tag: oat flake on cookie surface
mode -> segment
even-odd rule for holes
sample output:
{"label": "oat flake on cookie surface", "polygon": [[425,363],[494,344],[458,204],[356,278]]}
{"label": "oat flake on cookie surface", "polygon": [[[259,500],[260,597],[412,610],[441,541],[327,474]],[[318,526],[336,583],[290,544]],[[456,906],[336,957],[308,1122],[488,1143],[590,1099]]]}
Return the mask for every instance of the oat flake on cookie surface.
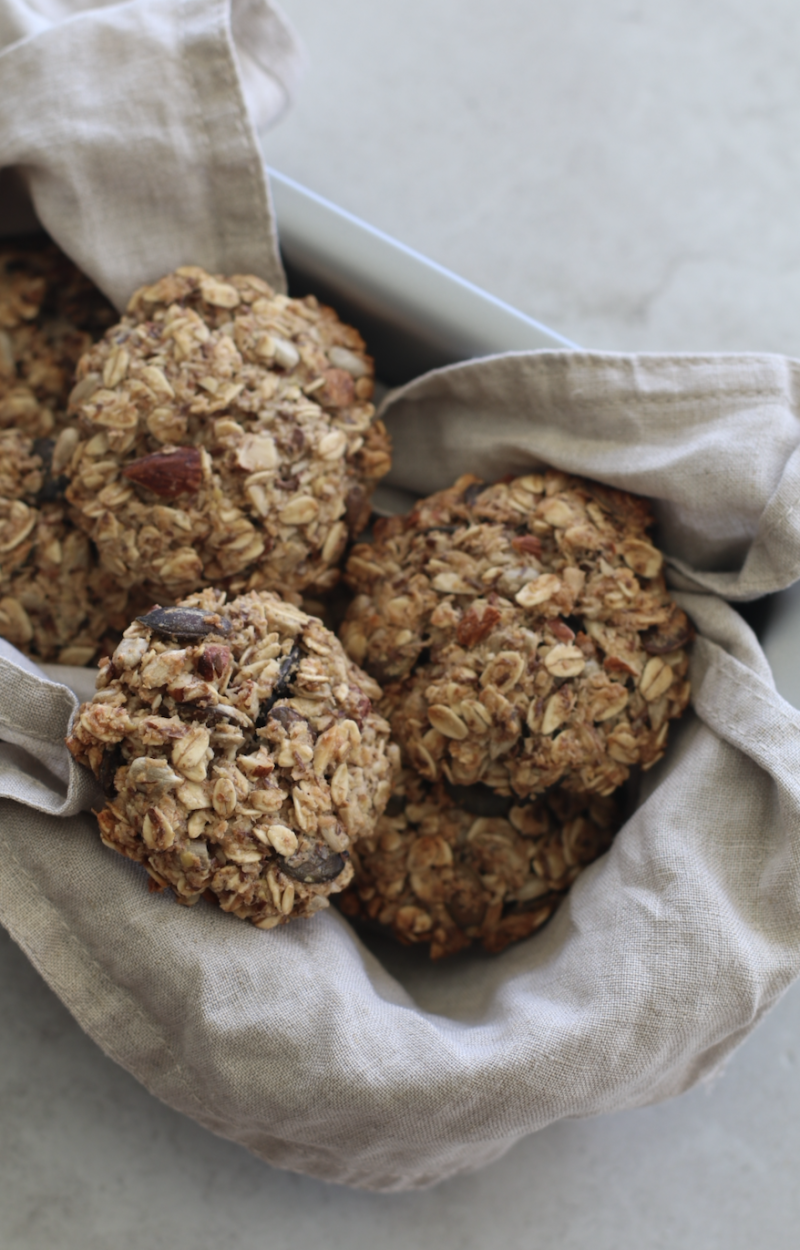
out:
{"label": "oat flake on cookie surface", "polygon": [[91,345],[117,318],[116,312],[102,294],[53,243],[35,238],[28,242],[0,246],[0,428],[14,428],[36,439],[55,434],[64,425],[68,397],[78,361]]}
{"label": "oat flake on cookie surface", "polygon": [[388,438],[371,405],[372,365],[359,334],[311,297],[290,300],[254,276],[214,277],[196,267],[186,267],[133,294],[126,316],[81,361],[70,403],[82,436],[70,464],[68,495],[75,519],[96,543],[103,566],[123,581],[145,584],[154,597],[169,601],[209,583],[226,585],[233,593],[260,588],[298,592],[311,585],[323,591],[334,585],[348,534],[357,534],[368,519],[371,490],[390,465]]}
{"label": "oat flake on cookie surface", "polygon": [[74,444],[69,429],[63,429],[57,439],[34,439],[16,430],[0,430],[0,635],[28,654],[44,659],[79,665],[89,663],[112,636],[116,639],[129,620],[129,593],[98,566],[89,538],[70,524],[64,500],[61,470]]}
{"label": "oat flake on cookie surface", "polygon": [[78,443],[78,431],[71,428],[65,411],[77,360],[117,317],[113,308],[97,289],[54,244],[35,239],[27,243],[0,247],[0,634],[22,650],[38,658],[72,664],[87,664],[115,631],[117,639],[127,620],[128,592],[99,567],[87,535],[74,529],[67,514],[64,471]]}
{"label": "oat flake on cookie surface", "polygon": [[371,708],[381,689],[348,659],[337,639],[317,620],[269,592],[250,592],[228,601],[224,592],[205,589],[172,608],[155,608],[129,627],[113,656],[102,663],[95,698],[80,708],[67,743],[75,758],[91,767],[110,799],[98,817],[103,842],[145,866],[156,888],[170,886],[179,902],[192,905],[204,894],[232,913],[265,929],[327,907],[329,894],[342,890],[353,876],[348,849],[372,830],[391,793],[398,749],[389,744],[389,725]]}
{"label": "oat flake on cookie surface", "polygon": [[502,793],[533,797],[559,783],[574,791],[608,794],[625,781],[632,766],[650,767],[664,753],[669,721],[685,710],[689,697],[687,644],[694,634],[687,617],[672,601],[664,584],[661,555],[646,535],[652,520],[647,504],[641,499],[552,469],[492,485],[466,475],[451,488],[420,501],[410,515],[378,522],[373,543],[354,547],[345,575],[356,595],[340,632],[349,655],[386,686],[382,708],[408,762],[426,778],[466,786],[480,781]]}
{"label": "oat flake on cookie surface", "polygon": [[353,852],[354,880],[340,900],[340,909],[351,918],[385,926],[404,944],[428,943],[432,959],[456,953],[476,941],[495,954],[513,942],[527,937],[547,922],[581,871],[609,847],[620,822],[620,807],[613,798],[575,794],[558,787],[532,802],[520,804],[497,797],[481,785],[449,793],[441,783],[429,784],[411,770],[403,770],[387,809],[371,835],[361,841]]}

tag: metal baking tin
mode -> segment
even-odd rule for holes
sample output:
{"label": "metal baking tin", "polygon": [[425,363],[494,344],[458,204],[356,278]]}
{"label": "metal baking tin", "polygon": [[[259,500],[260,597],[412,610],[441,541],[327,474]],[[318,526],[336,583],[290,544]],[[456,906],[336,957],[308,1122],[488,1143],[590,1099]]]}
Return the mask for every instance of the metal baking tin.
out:
{"label": "metal baking tin", "polygon": [[[407,247],[273,169],[268,170],[282,254],[292,294],[316,293],[362,332],[376,361],[376,374],[383,384],[395,387],[432,368],[462,360],[506,351],[541,349],[577,349],[569,340]],[[800,677],[796,663],[797,639],[800,634],[800,582],[796,587],[746,606],[743,611],[759,636],[774,674],[778,691],[794,705],[800,707]],[[409,496],[385,487],[375,493],[376,510],[389,513],[407,507]]]}
{"label": "metal baking tin", "polygon": [[577,347],[555,331],[525,315],[274,170],[268,171],[277,221],[281,252],[292,294],[315,293],[361,331],[376,362],[376,374],[386,385],[397,386],[428,370],[460,360],[512,350]]}

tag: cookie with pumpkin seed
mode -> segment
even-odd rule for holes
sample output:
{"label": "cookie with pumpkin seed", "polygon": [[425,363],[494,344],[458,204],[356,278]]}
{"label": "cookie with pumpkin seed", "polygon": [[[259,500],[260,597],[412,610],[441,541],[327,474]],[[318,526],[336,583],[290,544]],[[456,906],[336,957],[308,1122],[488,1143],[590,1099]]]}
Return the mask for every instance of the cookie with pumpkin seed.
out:
{"label": "cookie with pumpkin seed", "polygon": [[374,832],[353,848],[354,881],[338,902],[347,917],[384,926],[403,944],[427,943],[433,960],[453,954],[477,942],[494,954],[535,932],[547,922],[583,868],[607,850],[622,819],[616,799],[579,795],[557,788],[533,802],[519,804],[492,794],[482,785],[448,790],[440,783],[432,785],[411,770],[405,770]]}
{"label": "cookie with pumpkin seed", "polygon": [[101,663],[95,698],[80,707],[67,743],[75,758],[92,769],[109,798],[98,818],[103,843],[145,866],[156,890],[170,887],[178,901],[191,906],[205,894],[226,910],[265,929],[328,907],[328,895],[340,891],[351,879],[350,847],[371,832],[391,793],[398,749],[389,743],[389,727],[372,707],[381,689],[348,659],[337,639],[317,620],[273,594],[254,591],[227,601],[223,591],[205,590],[169,608],[156,607],[133,621],[111,657]]}
{"label": "cookie with pumpkin seed", "polygon": [[466,475],[451,488],[420,501],[410,515],[378,522],[372,543],[354,547],[345,574],[356,595],[340,633],[348,653],[386,686],[382,708],[408,762],[427,779],[469,785],[480,782],[502,792],[531,797],[559,784],[576,791],[608,794],[626,779],[632,766],[650,767],[664,753],[669,721],[682,713],[689,700],[687,645],[694,634],[690,622],[669,596],[663,577],[663,558],[647,536],[652,517],[643,499],[549,469],[492,485]]}
{"label": "cookie with pumpkin seed", "polygon": [[125,584],[144,583],[155,598],[168,601],[208,584],[226,585],[232,593],[261,588],[298,592],[310,586],[326,591],[338,580],[338,563],[348,538],[367,523],[371,490],[390,465],[388,438],[372,407],[372,365],[359,334],[311,297],[290,300],[254,276],[217,277],[195,267],[185,267],[134,294],[124,317],[80,361],[70,406],[82,435],[68,470],[72,515],[96,543],[102,566]]}

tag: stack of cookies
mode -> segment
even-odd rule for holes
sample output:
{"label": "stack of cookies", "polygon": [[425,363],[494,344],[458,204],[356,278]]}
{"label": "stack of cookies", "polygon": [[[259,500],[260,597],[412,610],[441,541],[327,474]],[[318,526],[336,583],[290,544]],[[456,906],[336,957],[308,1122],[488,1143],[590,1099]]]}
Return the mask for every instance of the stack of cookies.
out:
{"label": "stack of cookies", "polygon": [[279,587],[297,601],[307,588],[323,592],[335,585],[347,539],[365,527],[373,487],[390,466],[388,439],[371,406],[372,365],[359,335],[313,298],[290,300],[253,275],[221,279],[189,266],[135,293],[121,321],[100,294],[53,245],[4,248],[0,259],[0,634],[34,657],[81,665],[110,650],[135,611],[212,586],[233,591]]}
{"label": "stack of cookies", "polygon": [[[651,767],[664,753],[669,722],[688,704],[687,653],[692,627],[666,593],[660,554],[649,540],[650,513],[640,499],[549,469],[490,485],[470,476],[418,504],[410,515],[375,522],[371,541],[352,544],[369,523],[373,488],[390,467],[389,441],[372,405],[372,365],[359,334],[311,297],[290,300],[253,275],[224,278],[187,266],[136,292],[119,321],[98,292],[50,245],[0,252],[0,633],[32,655],[74,664],[100,659],[97,694],[77,714],[67,745],[96,774],[108,798],[98,820],[104,843],[144,865],[153,890],[169,889],[186,906],[205,898],[265,930],[317,912],[338,892],[344,912],[442,957],[477,941],[494,953],[544,924],[580,871],[607,848],[622,817],[617,792],[634,769]],[[302,605],[327,614],[343,569],[350,597],[339,639]]]}
{"label": "stack of cookies", "polygon": [[324,596],[336,585],[346,544],[368,523],[373,487],[390,466],[388,438],[374,414],[372,365],[359,334],[312,298],[289,300],[255,276],[218,277],[188,266],[135,293],[122,319],[54,246],[33,244],[0,252],[0,634],[32,656],[74,665],[100,660],[97,694],[76,719],[68,742],[75,756],[94,770],[109,800],[99,819],[103,842],[145,865],[154,889],[169,887],[189,906],[204,896],[264,929],[316,912],[353,877],[348,846],[372,830],[390,795],[399,760],[386,723],[372,708],[381,690],[349,661],[337,639],[298,606],[304,593]]}
{"label": "stack of cookies", "polygon": [[349,914],[387,925],[402,942],[429,942],[432,957],[449,954],[477,940],[492,952],[544,925],[580,870],[605,850],[623,815],[616,793],[635,768],[649,769],[664,754],[669,721],[683,712],[689,699],[687,646],[694,632],[686,616],[670,599],[663,579],[661,555],[647,537],[651,516],[643,500],[551,469],[489,486],[471,475],[418,504],[411,515],[377,522],[372,543],[354,546],[345,575],[355,595],[341,632],[348,653],[385,686],[381,709],[402,752],[405,768],[391,804],[372,836],[355,848],[356,886],[343,905]]}

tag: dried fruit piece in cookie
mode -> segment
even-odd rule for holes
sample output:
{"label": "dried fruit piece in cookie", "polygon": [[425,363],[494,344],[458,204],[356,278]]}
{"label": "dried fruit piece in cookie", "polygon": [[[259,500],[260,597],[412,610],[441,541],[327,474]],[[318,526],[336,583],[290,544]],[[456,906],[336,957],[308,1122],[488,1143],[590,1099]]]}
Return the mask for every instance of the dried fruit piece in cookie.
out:
{"label": "dried fruit piece in cookie", "polygon": [[491,793],[474,795],[479,786],[451,798],[442,786],[429,786],[411,771],[406,771],[373,835],[361,841],[353,853],[355,879],[340,901],[341,910],[350,917],[386,925],[402,943],[428,943],[434,960],[479,942],[493,954],[539,929],[550,917],[581,870],[608,849],[621,818],[613,799],[574,794],[556,789],[531,804],[517,805],[507,799],[503,811],[485,812],[487,799],[498,801]]}
{"label": "dried fruit piece in cookie", "polygon": [[70,523],[63,495],[64,479],[62,470],[77,440],[76,432],[64,428],[57,439],[33,439],[15,430],[0,430],[0,635],[27,653],[43,659],[85,665],[125,627],[128,619],[128,593],[98,566],[89,538]]}
{"label": "dried fruit piece in cookie", "polygon": [[0,247],[0,428],[14,427],[36,438],[56,434],[64,423],[67,401],[78,359],[117,318],[116,311],[89,279],[51,242],[39,240]]}
{"label": "dried fruit piece in cookie", "polygon": [[81,360],[70,408],[79,420],[82,438],[71,465],[69,495],[76,519],[96,542],[103,566],[123,581],[145,583],[155,597],[170,599],[209,583],[225,583],[232,592],[257,588],[298,591],[308,586],[328,589],[338,580],[338,564],[349,533],[357,534],[368,518],[371,491],[390,466],[388,438],[371,405],[372,365],[359,335],[311,297],[298,301],[276,294],[256,276],[221,279],[189,266],[134,294],[126,316]]}
{"label": "dried fruit piece in cookie", "polygon": [[345,576],[357,594],[340,633],[350,656],[386,685],[383,709],[407,758],[425,777],[465,785],[481,781],[506,793],[529,797],[560,783],[578,791],[610,793],[636,764],[649,768],[664,752],[669,720],[684,711],[689,697],[687,644],[694,633],[687,617],[670,599],[662,574],[662,556],[648,540],[649,510],[642,499],[551,470],[489,486],[470,476],[419,504],[411,515],[377,523],[374,542],[354,547]]}
{"label": "dried fruit piece in cookie", "polygon": [[389,726],[371,707],[381,690],[347,658],[337,639],[317,620],[268,592],[251,592],[227,602],[223,591],[205,590],[170,608],[154,608],[131,624],[113,655],[101,668],[96,697],[80,708],[67,744],[77,759],[91,767],[110,799],[98,818],[104,843],[144,865],[157,887],[170,886],[180,903],[193,904],[206,892],[226,910],[265,929],[318,911],[352,879],[351,845],[370,834],[389,797],[399,752],[389,742]]}

